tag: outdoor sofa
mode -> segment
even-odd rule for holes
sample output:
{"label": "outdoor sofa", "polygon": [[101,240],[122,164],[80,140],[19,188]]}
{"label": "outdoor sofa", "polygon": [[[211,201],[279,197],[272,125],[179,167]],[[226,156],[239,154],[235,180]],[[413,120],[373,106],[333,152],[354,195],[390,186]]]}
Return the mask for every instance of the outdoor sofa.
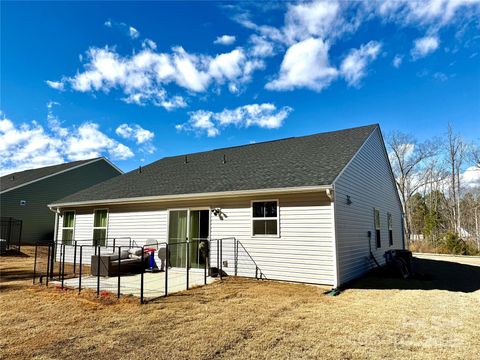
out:
{"label": "outdoor sofa", "polygon": [[141,272],[148,264],[148,256],[144,257],[143,263],[141,255],[142,249],[138,248],[133,249],[122,250],[120,254],[116,253],[108,253],[99,255],[91,255],[91,275],[96,276],[100,275],[106,277],[119,275],[119,265],[120,267],[120,274],[137,273]]}

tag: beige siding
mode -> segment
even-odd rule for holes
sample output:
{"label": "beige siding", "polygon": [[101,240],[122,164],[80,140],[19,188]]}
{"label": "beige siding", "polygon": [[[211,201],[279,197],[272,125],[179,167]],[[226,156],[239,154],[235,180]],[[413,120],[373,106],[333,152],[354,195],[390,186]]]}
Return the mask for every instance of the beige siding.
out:
{"label": "beige siding", "polygon": [[[335,221],[340,283],[344,283],[361,275],[374,266],[374,262],[370,259],[368,231],[371,231],[371,249],[377,261],[381,264],[385,262],[384,256],[385,250],[402,248],[402,227],[401,206],[399,202],[393,177],[391,173],[379,130],[377,129],[370,137],[353,160],[335,182]],[[374,219],[374,208],[380,209],[381,229],[381,248],[376,249]],[[390,247],[387,224],[387,212],[392,213],[393,223],[393,235],[394,245]],[[347,196],[350,196],[352,203],[347,205]]]}
{"label": "beige siding", "polygon": [[[230,199],[152,203],[137,205],[118,205],[109,207],[108,237],[113,238],[129,236],[139,245],[150,239],[154,239],[160,242],[166,242],[168,231],[168,209],[205,207],[210,208],[221,208],[225,216],[223,220],[211,214],[210,233],[211,239],[216,239],[234,237],[240,241],[267,278],[273,279],[304,282],[333,285],[334,281],[334,268],[332,212],[329,199],[323,194],[319,193],[293,195],[269,196],[265,199],[278,199],[280,208],[279,217],[279,225],[280,233],[278,237],[253,237],[251,225],[251,200],[264,198],[241,197]],[[75,240],[92,238],[93,226],[93,208],[78,208],[76,217]],[[241,247],[239,253],[239,275],[255,276],[255,266]],[[226,240],[223,245],[223,259],[227,263],[223,270],[230,274],[234,273],[233,263],[234,243]],[[212,254],[216,249],[216,242],[212,241]],[[216,259],[211,259],[212,265],[216,265]]]}

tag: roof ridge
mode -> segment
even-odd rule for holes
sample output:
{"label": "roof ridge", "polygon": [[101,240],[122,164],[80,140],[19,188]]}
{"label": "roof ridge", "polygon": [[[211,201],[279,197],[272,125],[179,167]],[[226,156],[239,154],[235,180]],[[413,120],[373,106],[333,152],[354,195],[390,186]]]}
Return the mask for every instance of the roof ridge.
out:
{"label": "roof ridge", "polygon": [[159,161],[166,159],[181,157],[192,155],[203,154],[216,151],[232,149],[251,146],[260,145],[264,144],[295,139],[301,139],[320,135],[324,135],[333,133],[337,133],[351,130],[364,128],[371,127],[379,127],[379,123],[372,123],[374,124],[365,125],[343,129],[316,133],[307,135],[295,136],[265,141],[246,144],[237,145],[228,147],[223,147],[209,150],[199,151],[191,153],[185,153],[177,155],[169,156],[164,157],[155,161],[147,166],[154,164]]}

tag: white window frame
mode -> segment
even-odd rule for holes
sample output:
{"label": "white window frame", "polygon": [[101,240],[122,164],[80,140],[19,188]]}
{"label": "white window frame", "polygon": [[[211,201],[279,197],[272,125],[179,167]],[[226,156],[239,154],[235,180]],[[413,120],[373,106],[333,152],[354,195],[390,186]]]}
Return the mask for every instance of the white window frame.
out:
{"label": "white window frame", "polygon": [[390,247],[394,245],[393,234],[393,217],[391,213],[389,212],[387,212],[387,227],[388,233],[389,245]]}
{"label": "white window frame", "polygon": [[167,230],[166,242],[167,244],[169,239],[170,233],[169,235],[170,225],[170,212],[173,211],[187,211],[187,238],[189,242],[191,240],[189,236],[190,226],[190,211],[201,210],[208,210],[209,212],[209,225],[208,223],[209,234],[208,239],[210,242],[211,238],[211,222],[212,218],[211,214],[212,208],[208,206],[203,207],[199,206],[201,207],[179,208],[170,208],[168,209]]}
{"label": "white window frame", "polygon": [[[96,229],[105,229],[105,243],[104,247],[107,246],[108,237],[109,217],[109,208],[94,208],[93,211],[93,215],[92,234],[92,245],[96,245],[95,244],[94,234]],[[107,212],[107,220],[106,227],[95,227],[95,213],[96,211],[100,211],[102,210],[106,210]]]}
{"label": "white window frame", "polygon": [[[72,230],[72,238],[71,240],[72,244],[75,238],[75,234],[76,216],[76,211],[74,210],[64,210],[62,213],[62,243],[63,245],[65,240],[63,234],[63,230]],[[66,213],[68,212],[73,212],[74,216],[73,221],[73,227],[64,227],[65,212]]]}
{"label": "white window frame", "polygon": [[[251,232],[251,236],[254,237],[263,237],[276,238],[280,238],[280,204],[278,199],[258,199],[256,200],[251,200],[250,204]],[[277,206],[277,215],[276,217],[272,217],[256,218],[253,216],[253,205],[254,203],[258,203],[261,202],[276,202]],[[259,234],[255,235],[254,233],[254,229],[253,222],[256,220],[276,220],[277,222],[277,234]]]}

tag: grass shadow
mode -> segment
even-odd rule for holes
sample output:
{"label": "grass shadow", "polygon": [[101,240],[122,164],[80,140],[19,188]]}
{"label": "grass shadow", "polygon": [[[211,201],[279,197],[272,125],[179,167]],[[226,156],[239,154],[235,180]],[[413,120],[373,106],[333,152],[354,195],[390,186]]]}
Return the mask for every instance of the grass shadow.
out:
{"label": "grass shadow", "polygon": [[349,285],[348,288],[367,289],[394,289],[417,290],[444,290],[448,291],[470,293],[480,290],[480,266],[476,266],[446,261],[427,259],[413,258],[413,263],[415,275],[412,279],[405,279],[394,277],[386,272],[382,269],[376,269],[357,281]]}
{"label": "grass shadow", "polygon": [[29,257],[31,256],[19,250],[15,249],[8,249],[4,255],[2,256],[9,257]]}

